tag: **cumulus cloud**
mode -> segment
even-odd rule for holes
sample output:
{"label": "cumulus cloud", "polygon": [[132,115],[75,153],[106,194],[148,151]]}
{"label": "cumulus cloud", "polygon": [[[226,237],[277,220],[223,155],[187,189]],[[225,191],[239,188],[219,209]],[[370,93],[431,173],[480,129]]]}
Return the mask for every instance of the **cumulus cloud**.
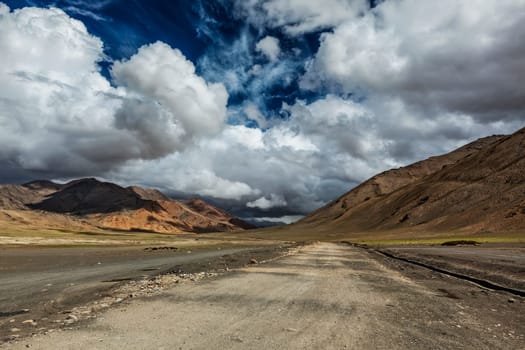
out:
{"label": "cumulus cloud", "polygon": [[[291,117],[274,125],[265,131],[240,125],[226,126],[222,132],[210,138],[201,139],[196,146],[160,160],[133,162],[111,175],[117,180],[131,183],[139,181],[151,173],[156,173],[154,186],[162,187],[168,191],[179,191],[217,198],[227,198],[241,201],[252,209],[269,210],[278,209],[281,217],[283,213],[291,215],[305,214],[337,196],[362,179],[381,169],[384,165],[384,143],[375,140],[376,135],[367,111],[355,102],[332,96],[309,105],[303,102],[285,107]],[[214,175],[211,179],[200,175],[204,169]],[[228,182],[219,186],[215,182],[218,178]]]}
{"label": "cumulus cloud", "polygon": [[[265,130],[238,125],[225,127],[222,132],[210,138],[202,139],[193,147],[159,160],[132,162],[110,175],[116,180],[125,183],[138,183],[147,179],[147,185],[159,187],[170,193],[191,193],[210,198],[231,200],[230,204],[222,202],[225,207],[232,206],[236,203],[244,203],[245,208],[237,206],[236,213],[244,217],[271,217],[280,218],[284,215],[299,218],[340,195],[367,178],[386,169],[400,166],[425,157],[445,152],[487,133],[508,133],[518,128],[520,123],[496,123],[483,124],[466,115],[446,114],[434,119],[425,118],[396,99],[375,99],[360,103],[333,95],[312,103],[300,102],[284,107],[291,117]],[[154,178],[148,177],[152,173],[156,174]]]}
{"label": "cumulus cloud", "polygon": [[286,216],[276,217],[264,217],[250,218],[246,218],[249,220],[253,220],[256,224],[260,224],[264,225],[267,224],[271,225],[280,224],[290,224],[299,220],[305,216],[299,215],[284,215]]}
{"label": "cumulus cloud", "polygon": [[302,83],[303,88],[318,87],[321,83],[335,91],[358,93],[362,95],[378,94],[400,97],[404,102],[434,114],[444,112],[464,113],[480,120],[494,121],[503,118],[519,118],[525,106],[525,89],[522,83],[525,77],[525,47],[518,38],[525,37],[525,0],[479,0],[466,2],[458,0],[432,1],[404,0],[399,1],[385,1],[364,16],[341,24],[331,33],[325,33],[321,39],[321,46]]}
{"label": "cumulus cloud", "polygon": [[264,209],[262,210],[278,207],[283,207],[287,205],[287,203],[283,196],[272,193],[267,197],[261,197],[253,201],[247,203],[246,206],[250,208],[255,208]]}
{"label": "cumulus cloud", "polygon": [[280,53],[279,39],[276,38],[271,36],[266,36],[258,42],[257,42],[256,46],[256,50],[262,53],[271,61],[276,61]]}
{"label": "cumulus cloud", "polygon": [[184,148],[193,140],[220,132],[225,120],[228,95],[221,84],[209,84],[195,74],[194,66],[179,51],[161,43],[144,46],[130,60],[114,63],[112,73],[116,86],[112,85],[99,71],[99,63],[105,59],[102,40],[88,33],[83,23],[70,17],[60,9],[25,8],[13,11],[0,2],[0,147],[0,163],[7,168],[19,168],[25,171],[28,178],[32,174],[59,174],[63,176],[92,175],[101,173],[133,159],[154,159]]}
{"label": "cumulus cloud", "polygon": [[141,47],[138,52],[128,60],[113,63],[111,74],[116,83],[127,88],[129,92],[136,93],[140,96],[153,101],[166,108],[172,115],[173,122],[177,122],[184,131],[191,136],[203,136],[213,134],[219,131],[224,124],[228,95],[223,85],[219,83],[208,83],[202,78],[195,74],[195,68],[192,62],[188,61],[178,49],[174,49],[160,41],[153,44]]}
{"label": "cumulus cloud", "polygon": [[[59,9],[49,9],[27,8],[11,12],[7,6],[2,5],[0,11],[0,99],[1,147],[9,151],[2,153],[2,163],[17,164],[20,168],[41,171],[52,169],[62,163],[70,170],[77,169],[81,172],[91,168],[96,163],[103,168],[105,159],[97,159],[97,154],[102,153],[103,147],[116,148],[127,139],[125,134],[116,132],[110,137],[112,129],[112,113],[120,104],[120,92],[112,88],[107,80],[99,74],[97,63],[104,59],[103,44],[99,39],[88,34],[84,25],[79,21],[72,19]],[[94,135],[100,135],[99,141],[87,147]],[[74,139],[77,150],[71,149],[70,144]]]}
{"label": "cumulus cloud", "polygon": [[238,0],[236,3],[236,9],[243,18],[260,27],[281,28],[289,35],[294,36],[322,29],[329,29],[357,16],[368,8],[368,1],[364,0],[311,0],[307,1],[301,0]]}

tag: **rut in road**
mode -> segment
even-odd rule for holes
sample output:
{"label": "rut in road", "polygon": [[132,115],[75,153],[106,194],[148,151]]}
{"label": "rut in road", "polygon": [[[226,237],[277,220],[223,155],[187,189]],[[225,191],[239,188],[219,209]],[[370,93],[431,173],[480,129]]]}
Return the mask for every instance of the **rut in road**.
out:
{"label": "rut in road", "polygon": [[27,344],[33,349],[162,349],[411,349],[519,349],[520,340],[493,338],[486,330],[487,325],[460,305],[460,301],[437,297],[436,292],[405,278],[397,272],[388,269],[370,257],[367,253],[351,247],[327,243],[321,243],[302,248],[299,252],[268,264],[245,268],[216,278],[180,285],[155,298],[136,301],[108,312],[95,322],[79,329],[55,333],[30,339],[14,345],[13,349],[23,349]]}

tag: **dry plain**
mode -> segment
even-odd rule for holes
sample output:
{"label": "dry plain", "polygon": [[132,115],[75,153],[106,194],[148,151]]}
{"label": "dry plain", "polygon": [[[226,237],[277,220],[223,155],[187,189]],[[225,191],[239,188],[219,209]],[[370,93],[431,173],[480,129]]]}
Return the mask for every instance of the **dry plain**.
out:
{"label": "dry plain", "polygon": [[[127,299],[107,311],[97,313],[97,317],[50,333],[21,339],[17,342],[3,345],[8,349],[30,348],[39,349],[59,348],[64,349],[143,349],[147,348],[188,349],[230,348],[235,349],[287,348],[356,349],[523,349],[525,345],[525,299],[509,293],[491,290],[465,281],[410,264],[390,259],[372,252],[344,244],[324,242],[307,245],[270,262],[237,269],[202,279],[185,279],[147,298]],[[523,260],[524,249],[518,246],[511,253]]]}

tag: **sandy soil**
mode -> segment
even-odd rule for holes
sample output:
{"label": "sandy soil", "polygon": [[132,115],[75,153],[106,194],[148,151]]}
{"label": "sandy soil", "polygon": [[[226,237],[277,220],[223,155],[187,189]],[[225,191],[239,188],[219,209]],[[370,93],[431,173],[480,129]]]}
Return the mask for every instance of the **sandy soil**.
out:
{"label": "sandy soil", "polygon": [[103,314],[95,321],[81,327],[26,339],[5,348],[11,349],[147,349],[412,349],[525,349],[525,300],[503,293],[486,290],[472,284],[416,267],[382,261],[366,251],[348,246],[329,243],[320,243],[302,248],[298,253],[266,264],[245,268],[213,278],[179,284],[156,297],[126,303]]}

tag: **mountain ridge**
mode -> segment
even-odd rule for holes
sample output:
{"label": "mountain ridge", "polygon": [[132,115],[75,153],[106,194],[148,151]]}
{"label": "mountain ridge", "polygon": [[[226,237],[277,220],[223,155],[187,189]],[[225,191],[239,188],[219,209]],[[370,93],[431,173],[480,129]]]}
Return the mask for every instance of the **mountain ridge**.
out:
{"label": "mountain ridge", "polygon": [[332,228],[339,231],[359,233],[402,230],[418,232],[429,231],[447,231],[480,232],[525,230],[525,201],[525,127],[510,135],[495,135],[479,139],[446,154],[426,159],[401,168],[386,171],[372,177],[348,192],[302,219],[296,226]]}
{"label": "mountain ridge", "polygon": [[60,227],[84,227],[96,229],[110,229],[122,231],[143,231],[163,233],[206,232],[232,231],[249,229],[254,227],[226,212],[200,200],[201,205],[200,209],[185,201],[173,200],[158,190],[135,186],[123,187],[113,183],[100,181],[94,178],[82,178],[61,185],[48,180],[38,180],[19,185],[8,184],[0,185],[0,220],[22,225],[29,225],[32,220],[39,226]]}

